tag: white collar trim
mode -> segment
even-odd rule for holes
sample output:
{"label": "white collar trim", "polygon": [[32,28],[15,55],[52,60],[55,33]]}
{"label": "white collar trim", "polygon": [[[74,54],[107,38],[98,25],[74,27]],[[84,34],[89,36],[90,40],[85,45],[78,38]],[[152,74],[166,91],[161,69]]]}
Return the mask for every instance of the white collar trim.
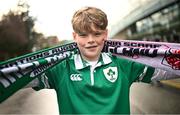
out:
{"label": "white collar trim", "polygon": [[[89,65],[89,64],[85,66],[84,67],[85,62],[84,64],[83,61],[80,55],[81,54],[75,54],[74,56],[74,60],[75,66],[77,70],[79,69],[83,69],[85,67]],[[102,63],[100,63],[98,62],[97,66],[100,66],[104,64],[105,65],[111,63],[112,61],[108,53],[103,53],[101,54],[102,56],[102,60],[100,60],[104,62]]]}

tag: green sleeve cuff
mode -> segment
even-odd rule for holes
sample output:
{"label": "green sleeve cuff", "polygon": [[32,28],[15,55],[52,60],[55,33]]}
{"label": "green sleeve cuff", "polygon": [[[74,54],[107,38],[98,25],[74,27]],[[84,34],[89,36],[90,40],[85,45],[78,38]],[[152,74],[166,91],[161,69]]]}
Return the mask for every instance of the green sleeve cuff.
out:
{"label": "green sleeve cuff", "polygon": [[148,67],[148,69],[146,73],[146,74],[142,80],[142,82],[146,83],[150,83],[151,81],[152,76],[155,70],[156,69],[152,67]]}

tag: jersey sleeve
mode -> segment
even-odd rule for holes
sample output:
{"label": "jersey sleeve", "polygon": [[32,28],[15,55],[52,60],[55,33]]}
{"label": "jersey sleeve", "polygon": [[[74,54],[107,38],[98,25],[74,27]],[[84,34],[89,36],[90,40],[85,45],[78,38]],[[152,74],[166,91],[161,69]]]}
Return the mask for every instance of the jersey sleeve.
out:
{"label": "jersey sleeve", "polygon": [[38,84],[36,86],[32,87],[33,89],[37,91],[43,89],[52,89],[52,87],[50,85],[50,80],[47,76],[47,73],[43,73],[43,74],[39,76],[37,80],[38,80]]}
{"label": "jersey sleeve", "polygon": [[57,89],[62,78],[62,76],[64,73],[63,74],[63,69],[65,65],[65,61],[64,61],[60,63],[51,68],[44,73],[39,76],[38,78],[38,82],[39,82],[37,86],[35,87],[32,88],[37,91],[43,89]]}
{"label": "jersey sleeve", "polygon": [[126,59],[120,58],[122,59],[118,59],[118,61],[121,71],[125,73],[130,85],[134,82],[137,81],[146,82],[144,83],[149,83],[151,82],[151,78],[154,72],[154,68],[149,66],[147,66],[143,64],[136,62]]}
{"label": "jersey sleeve", "polygon": [[151,82],[151,78],[152,78],[154,72],[154,68],[149,66],[144,65],[139,63],[133,62],[133,65],[131,66],[133,66],[131,71],[134,71],[135,72],[134,75],[130,74],[130,81],[131,83],[135,81],[147,83],[150,83]]}

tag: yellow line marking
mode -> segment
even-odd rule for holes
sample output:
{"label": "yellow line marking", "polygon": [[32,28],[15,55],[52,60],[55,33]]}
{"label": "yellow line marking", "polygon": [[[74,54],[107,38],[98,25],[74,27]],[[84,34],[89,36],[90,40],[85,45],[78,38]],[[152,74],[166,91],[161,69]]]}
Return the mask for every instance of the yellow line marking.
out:
{"label": "yellow line marking", "polygon": [[168,80],[164,80],[160,81],[162,83],[176,88],[180,89],[180,78],[176,79]]}

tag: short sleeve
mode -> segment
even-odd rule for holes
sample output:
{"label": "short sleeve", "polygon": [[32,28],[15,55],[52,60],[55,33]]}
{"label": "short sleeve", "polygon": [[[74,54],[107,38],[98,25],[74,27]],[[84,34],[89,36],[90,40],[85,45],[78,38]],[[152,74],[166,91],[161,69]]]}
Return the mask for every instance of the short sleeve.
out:
{"label": "short sleeve", "polygon": [[132,61],[131,63],[131,61],[129,62],[131,66],[129,74],[128,78],[129,76],[129,80],[131,84],[136,81],[141,82],[150,83],[151,81],[152,76],[154,72],[154,68],[149,66],[147,66],[143,64],[135,62]]}
{"label": "short sleeve", "polygon": [[64,71],[63,71],[66,66],[66,60],[62,61],[61,63],[59,63],[45,72],[46,73],[41,74],[38,78],[39,84],[37,87],[33,87],[33,89],[37,90],[44,89],[58,89],[59,85],[62,80],[63,77],[62,76],[64,75]]}
{"label": "short sleeve", "polygon": [[121,71],[122,71],[127,78],[129,82],[129,84],[130,86],[133,82],[138,81],[144,82],[147,83],[151,82],[151,78],[154,72],[154,68],[150,67],[140,63],[126,59],[117,57],[119,58],[116,59],[118,60],[117,64],[118,63],[120,70]]}
{"label": "short sleeve", "polygon": [[45,73],[44,73],[39,76],[38,77],[38,85],[32,88],[37,91],[43,89],[53,89],[53,86],[51,85],[53,85],[48,77],[49,73],[47,72]]}

